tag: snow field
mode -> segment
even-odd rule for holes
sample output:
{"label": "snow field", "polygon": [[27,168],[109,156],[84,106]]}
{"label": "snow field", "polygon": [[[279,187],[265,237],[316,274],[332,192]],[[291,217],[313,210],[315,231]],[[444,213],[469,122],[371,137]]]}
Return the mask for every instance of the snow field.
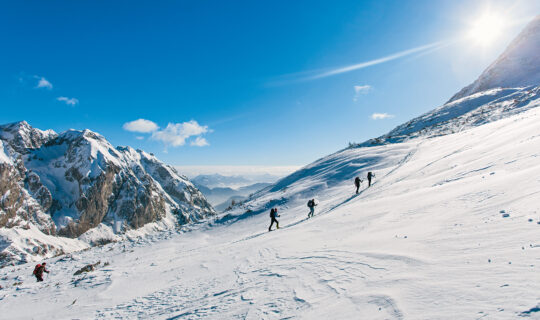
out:
{"label": "snow field", "polygon": [[[49,260],[50,275],[39,285],[31,276],[33,263],[0,269],[0,314],[11,319],[53,318],[58,319],[288,319],[514,319],[521,316],[540,318],[537,308],[540,303],[540,243],[538,239],[540,214],[540,108],[535,108],[514,116],[452,135],[369,148],[348,149],[319,160],[261,193],[243,208],[209,223],[199,223],[182,233],[166,232],[129,241],[113,243]],[[360,195],[354,195],[353,177],[375,171],[374,184],[369,188],[363,182]],[[268,233],[268,211],[271,206],[279,207],[281,229]],[[76,277],[73,273],[85,265],[102,261],[97,270]],[[307,220],[307,200],[313,197],[319,199],[314,218]]]}

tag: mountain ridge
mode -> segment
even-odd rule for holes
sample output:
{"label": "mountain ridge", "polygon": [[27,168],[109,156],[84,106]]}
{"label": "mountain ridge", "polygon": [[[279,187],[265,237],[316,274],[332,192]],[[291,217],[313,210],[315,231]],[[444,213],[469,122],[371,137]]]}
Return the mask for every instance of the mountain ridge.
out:
{"label": "mountain ridge", "polygon": [[[33,128],[25,121],[0,126],[1,151],[0,156],[0,211],[0,229],[15,228],[37,229],[46,235],[67,237],[74,239],[103,224],[110,227],[112,233],[121,234],[129,230],[138,229],[149,223],[168,221],[168,225],[182,225],[216,215],[215,211],[200,192],[186,177],[181,175],[172,167],[165,164],[146,152],[128,147],[113,147],[103,136],[90,130],[68,130],[58,134],[52,131],[44,131]],[[19,241],[13,238],[14,233],[4,232],[0,237],[4,245],[0,247],[0,264],[23,261],[41,256],[48,256],[69,250],[69,246],[58,248],[42,241],[36,241],[23,248],[13,245]],[[35,254],[36,250],[44,254]]]}
{"label": "mountain ridge", "polygon": [[[370,139],[362,143],[355,144],[319,159],[258,192],[229,212],[227,222],[242,218],[246,211],[254,214],[262,212],[275,205],[286,206],[298,205],[298,201],[306,201],[307,198],[316,197],[342,183],[351,180],[356,176],[364,176],[369,171],[383,170],[389,166],[385,162],[397,155],[387,155],[388,159],[371,159],[358,156],[355,150],[373,147],[378,148],[386,145],[417,141],[457,133],[525,112],[540,105],[540,15],[533,19],[502,54],[481,75],[491,74],[489,70],[500,69],[498,66],[508,61],[524,60],[533,64],[535,68],[528,68],[528,64],[513,66],[518,75],[531,74],[526,80],[529,86],[518,86],[521,82],[515,82],[511,73],[504,73],[500,76],[509,75],[511,81],[487,82],[490,86],[481,91],[470,90],[466,87],[456,93],[449,102],[408,121],[379,137]],[[301,186],[303,182],[311,179],[312,183],[309,190]],[[406,153],[399,156],[405,160],[413,154]],[[499,84],[511,85],[515,87],[500,87]],[[478,82],[486,77],[480,76]],[[463,96],[465,91],[471,94]],[[522,53],[519,49],[526,50]]]}
{"label": "mountain ridge", "polygon": [[473,83],[465,87],[451,97],[448,103],[473,94],[479,92],[498,87],[509,88],[527,87],[533,85],[538,85],[540,82],[540,15],[536,15],[509,45],[501,55],[491,64],[482,73]]}

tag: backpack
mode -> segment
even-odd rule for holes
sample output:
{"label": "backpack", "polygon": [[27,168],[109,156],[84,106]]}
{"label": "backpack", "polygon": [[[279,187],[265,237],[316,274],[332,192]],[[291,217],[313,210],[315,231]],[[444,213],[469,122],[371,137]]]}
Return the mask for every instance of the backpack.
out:
{"label": "backpack", "polygon": [[34,272],[33,270],[33,275],[36,275],[38,270],[41,266],[41,264],[37,264],[35,267]]}
{"label": "backpack", "polygon": [[275,217],[275,209],[272,208],[270,212],[270,217],[273,218]]}
{"label": "backpack", "polygon": [[309,200],[307,204],[307,206],[311,208],[312,207],[314,206],[314,202],[311,200]]}

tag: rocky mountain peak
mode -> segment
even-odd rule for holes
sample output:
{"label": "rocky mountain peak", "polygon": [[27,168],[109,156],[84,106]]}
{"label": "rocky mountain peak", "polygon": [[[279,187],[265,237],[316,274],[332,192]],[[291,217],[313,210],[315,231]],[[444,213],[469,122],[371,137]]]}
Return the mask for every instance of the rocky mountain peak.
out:
{"label": "rocky mountain peak", "polygon": [[25,121],[20,121],[0,126],[0,139],[5,141],[15,150],[20,153],[27,153],[27,149],[35,149],[52,139],[53,139],[58,135],[52,130],[43,131],[32,127]]}
{"label": "rocky mountain peak", "polygon": [[[32,128],[26,121],[0,126],[0,227],[9,229],[34,228],[40,232],[39,237],[46,235],[75,238],[104,225],[119,234],[131,229],[137,229],[149,223],[158,223],[169,226],[180,225],[203,219],[216,213],[212,207],[187,178],[178,174],[172,167],[165,164],[152,155],[129,147],[114,147],[101,135],[90,130],[69,130],[59,134]],[[34,242],[39,249],[24,250],[14,245],[20,240],[0,237],[0,242],[7,244],[0,251],[0,265],[36,254],[57,254],[60,247],[52,251],[53,243],[62,243],[55,240]],[[8,232],[15,236],[18,232]]]}

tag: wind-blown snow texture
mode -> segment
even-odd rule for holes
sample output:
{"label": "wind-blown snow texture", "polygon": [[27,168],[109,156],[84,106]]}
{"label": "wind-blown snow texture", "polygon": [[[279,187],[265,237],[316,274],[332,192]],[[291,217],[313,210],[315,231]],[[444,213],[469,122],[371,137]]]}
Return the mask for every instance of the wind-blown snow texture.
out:
{"label": "wind-blown snow texture", "polygon": [[[50,273],[43,283],[35,283],[31,274],[32,264],[1,269],[0,312],[12,319],[44,318],[69,319],[73,318],[234,319],[318,318],[323,319],[468,319],[481,318],[513,319],[520,315],[533,317],[540,301],[539,260],[540,178],[540,107],[525,112],[463,132],[429,139],[419,138],[402,143],[365,148],[348,149],[321,160],[305,168],[296,176],[285,179],[249,204],[252,208],[268,208],[270,203],[279,208],[282,229],[268,233],[268,211],[245,214],[243,209],[209,224],[199,224],[190,232],[180,234],[170,233],[129,242],[111,244],[49,260]],[[351,177],[369,170],[376,173],[375,183],[369,189],[364,185],[356,197]],[[305,221],[308,211],[305,203],[311,196],[319,199],[314,218]],[[99,262],[97,270],[77,276],[72,275],[82,266]]]}
{"label": "wind-blown snow texture", "polygon": [[[222,216],[184,227],[181,234],[171,231],[139,237],[131,230],[130,241],[112,243],[48,260],[50,273],[43,283],[35,283],[31,275],[32,264],[0,268],[0,313],[11,319],[43,318],[150,319],[444,319],[514,319],[518,317],[540,317],[539,239],[540,223],[540,105],[538,81],[527,87],[511,82],[509,87],[497,88],[497,84],[458,98],[397,128],[385,136],[322,158],[257,193]],[[376,174],[373,185],[368,189],[364,183],[356,196],[353,181],[355,176],[364,177],[369,170]],[[281,230],[267,232],[270,207],[279,208]],[[318,201],[314,218],[308,219],[307,201],[313,197]],[[115,236],[109,226],[101,225],[92,232]],[[75,275],[76,271],[89,264],[97,266],[95,271]],[[539,51],[529,50],[522,58],[536,57]],[[508,50],[506,60],[523,52]],[[4,154],[12,161],[11,150],[4,150]],[[512,71],[522,74],[519,64]]]}

